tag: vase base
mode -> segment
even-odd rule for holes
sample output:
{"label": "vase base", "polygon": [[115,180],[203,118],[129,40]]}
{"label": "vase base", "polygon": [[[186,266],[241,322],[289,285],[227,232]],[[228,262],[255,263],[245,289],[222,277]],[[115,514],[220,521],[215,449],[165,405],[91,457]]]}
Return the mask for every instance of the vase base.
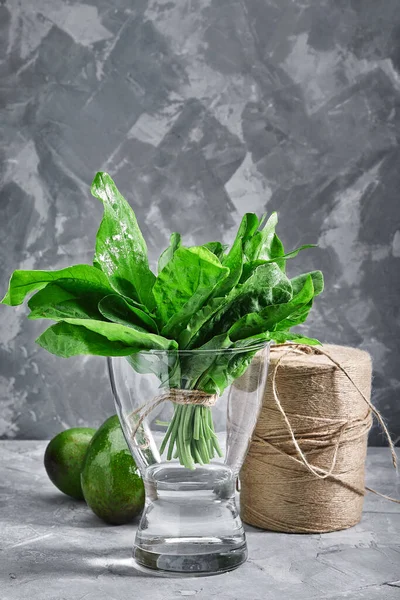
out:
{"label": "vase base", "polygon": [[227,544],[221,541],[221,548],[217,550],[213,539],[212,548],[209,552],[204,551],[208,540],[204,540],[202,545],[203,551],[189,554],[182,553],[183,548],[179,548],[181,553],[171,553],[170,548],[168,553],[158,553],[135,547],[133,553],[134,562],[137,569],[148,574],[155,576],[173,577],[208,576],[224,573],[235,569],[244,563],[247,558],[247,546],[245,541],[241,547],[237,547],[229,550],[226,548]]}
{"label": "vase base", "polygon": [[246,541],[242,523],[235,502],[235,473],[224,464],[211,464],[189,470],[175,464],[162,463],[148,469],[145,480],[146,504],[136,535],[133,554],[136,566],[166,575],[196,576],[215,574],[231,570],[241,565],[247,558]]}

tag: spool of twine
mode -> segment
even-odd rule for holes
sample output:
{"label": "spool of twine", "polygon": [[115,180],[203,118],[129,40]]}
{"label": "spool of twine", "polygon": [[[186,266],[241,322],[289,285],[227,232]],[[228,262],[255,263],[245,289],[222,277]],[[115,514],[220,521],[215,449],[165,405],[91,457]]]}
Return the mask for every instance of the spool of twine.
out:
{"label": "spool of twine", "polygon": [[[339,346],[327,345],[318,350],[302,346],[300,350],[283,345],[272,347],[268,378],[261,410],[245,462],[241,471],[241,516],[246,523],[269,530],[284,532],[320,533],[348,528],[358,523],[361,517],[365,492],[364,481],[368,434],[372,421],[371,409],[378,415],[381,424],[385,427],[380,416],[370,403],[371,383],[371,360],[369,354],[357,349]],[[250,367],[243,377],[248,379],[252,376]],[[239,381],[238,386],[247,385],[245,381]]]}

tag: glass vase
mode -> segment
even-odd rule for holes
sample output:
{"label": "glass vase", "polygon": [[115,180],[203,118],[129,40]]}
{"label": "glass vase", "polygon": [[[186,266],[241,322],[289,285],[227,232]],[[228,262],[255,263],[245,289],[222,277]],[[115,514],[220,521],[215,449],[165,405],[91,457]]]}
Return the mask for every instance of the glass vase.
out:
{"label": "glass vase", "polygon": [[145,481],[146,501],[134,544],[133,555],[137,569],[170,576],[208,575],[233,570],[247,559],[246,538],[235,499],[238,476],[260,411],[268,367],[269,345],[239,349],[142,352],[131,356],[108,359],[110,377],[117,411],[126,440]]}

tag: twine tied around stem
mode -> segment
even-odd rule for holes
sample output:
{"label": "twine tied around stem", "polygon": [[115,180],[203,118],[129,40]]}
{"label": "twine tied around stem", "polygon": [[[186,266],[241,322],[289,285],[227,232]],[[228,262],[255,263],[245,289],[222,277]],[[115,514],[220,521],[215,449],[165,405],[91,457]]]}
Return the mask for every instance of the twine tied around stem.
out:
{"label": "twine tied around stem", "polygon": [[[170,401],[175,404],[186,405],[193,405],[202,406],[210,408],[214,406],[219,398],[218,394],[212,394],[199,390],[189,390],[176,388],[172,388],[155,397],[153,401],[145,403],[130,413],[130,418],[140,415],[131,432],[132,439],[134,439],[145,418],[158,406],[166,401]],[[146,444],[140,447],[145,448],[149,445],[148,439],[146,440]]]}

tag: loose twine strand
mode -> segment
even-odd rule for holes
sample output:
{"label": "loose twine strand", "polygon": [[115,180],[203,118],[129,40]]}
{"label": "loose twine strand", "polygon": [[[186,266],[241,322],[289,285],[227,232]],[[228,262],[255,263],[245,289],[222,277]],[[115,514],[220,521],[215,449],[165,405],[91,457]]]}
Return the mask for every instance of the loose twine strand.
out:
{"label": "loose twine strand", "polygon": [[[338,348],[343,365],[323,348],[287,343],[272,348],[279,352],[270,376],[271,388],[267,387],[264,403],[242,472],[242,517],[250,524],[278,531],[313,532],[331,531],[348,527],[359,521],[362,507],[361,499],[367,490],[387,500],[400,504],[399,500],[364,485],[364,466],[367,435],[374,415],[382,428],[389,445],[393,465],[397,471],[396,451],[387,427],[380,413],[361,389],[347,368],[347,361],[356,368],[357,379],[371,377],[366,354],[353,349]],[[285,411],[279,396],[277,378],[282,362],[289,354],[306,355],[324,355],[350,383],[356,394],[351,395],[351,389],[340,387],[340,380],[333,373],[334,381],[325,378],[332,377],[322,363],[308,364],[295,361],[285,370],[280,383],[287,403]],[[321,468],[308,458],[314,453],[325,463],[329,455],[329,467]],[[357,396],[369,408],[366,416],[357,400]],[[318,383],[312,381],[312,368],[318,376]],[[302,407],[302,414],[297,414],[296,405]],[[283,420],[284,430],[277,417],[278,413]],[[322,486],[322,480],[329,480],[331,484]],[[304,469],[311,475],[311,479],[305,477]],[[334,472],[340,458],[339,471]],[[290,421],[287,412],[288,408],[291,412]],[[319,374],[319,368],[325,369]]]}

